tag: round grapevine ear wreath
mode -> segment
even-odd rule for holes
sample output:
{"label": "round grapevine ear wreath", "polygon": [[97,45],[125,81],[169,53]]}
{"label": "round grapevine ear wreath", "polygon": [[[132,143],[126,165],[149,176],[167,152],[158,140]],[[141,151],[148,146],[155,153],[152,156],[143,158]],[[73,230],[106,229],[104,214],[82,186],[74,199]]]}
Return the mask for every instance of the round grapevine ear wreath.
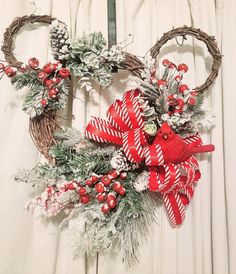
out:
{"label": "round grapevine ear wreath", "polygon": [[[55,144],[55,140],[53,135],[54,131],[60,128],[55,121],[55,113],[52,111],[46,112],[39,116],[34,118],[30,119],[29,128],[30,133],[34,142],[41,153],[42,153],[50,162],[51,158],[48,154],[48,148]],[[17,60],[13,53],[13,47],[14,37],[23,26],[30,23],[33,24],[33,23],[52,24],[50,23],[56,19],[52,17],[47,15],[40,16],[34,15],[26,16],[16,18],[6,30],[4,34],[4,38],[3,43],[2,50],[5,56],[5,60],[13,67],[20,68],[23,62]]]}
{"label": "round grapevine ear wreath", "polygon": [[[32,138],[39,151],[50,161],[52,160],[48,153],[48,149],[56,142],[54,138],[54,132],[61,128],[56,122],[55,115],[55,111],[44,111],[41,115],[30,119],[29,126],[29,130]],[[23,63],[22,61],[17,60],[13,52],[14,46],[13,48],[14,38],[22,27],[27,24],[33,24],[38,23],[50,25],[56,18],[46,15],[39,16],[37,15],[26,16],[21,17],[17,17],[10,25],[6,30],[4,34],[4,38],[2,48],[1,48],[4,54],[6,60],[10,66],[20,69]],[[142,62],[135,56],[129,53],[125,53],[125,60],[121,65],[123,69],[127,69],[136,76],[140,77],[140,74],[143,68]]]}
{"label": "round grapevine ear wreath", "polygon": [[184,26],[172,30],[164,34],[156,43],[151,49],[151,54],[154,59],[157,57],[163,45],[164,45],[170,40],[179,36],[181,36],[184,38],[188,35],[194,37],[199,40],[205,43],[209,52],[213,58],[213,63],[211,69],[211,73],[203,84],[193,89],[200,93],[207,89],[214,81],[218,74],[219,69],[221,65],[222,56],[216,42],[215,38],[202,31],[198,29],[192,27]]}

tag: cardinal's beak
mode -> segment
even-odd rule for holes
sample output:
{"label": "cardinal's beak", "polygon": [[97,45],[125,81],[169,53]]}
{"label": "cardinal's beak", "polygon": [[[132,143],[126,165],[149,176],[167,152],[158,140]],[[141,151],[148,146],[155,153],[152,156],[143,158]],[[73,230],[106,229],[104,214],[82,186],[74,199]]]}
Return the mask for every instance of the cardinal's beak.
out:
{"label": "cardinal's beak", "polygon": [[162,136],[164,140],[167,140],[168,139],[168,135],[166,134],[165,134]]}

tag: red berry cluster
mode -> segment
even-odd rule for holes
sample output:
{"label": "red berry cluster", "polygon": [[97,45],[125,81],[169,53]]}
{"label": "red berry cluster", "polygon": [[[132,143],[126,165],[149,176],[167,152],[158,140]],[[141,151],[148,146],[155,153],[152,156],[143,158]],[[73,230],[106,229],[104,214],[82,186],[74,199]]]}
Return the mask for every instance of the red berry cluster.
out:
{"label": "red berry cluster", "polygon": [[126,194],[126,190],[122,184],[118,180],[119,177],[122,180],[126,178],[127,174],[124,172],[120,173],[115,170],[113,170],[106,175],[100,176],[95,175],[88,179],[83,184],[75,180],[70,182],[66,182],[56,190],[53,186],[48,186],[47,189],[48,196],[49,196],[57,191],[60,192],[65,192],[69,190],[73,190],[78,193],[79,201],[83,204],[89,203],[92,199],[96,199],[97,203],[101,203],[101,210],[104,214],[108,214],[110,211],[116,207],[121,197]]}
{"label": "red berry cluster", "polygon": [[101,177],[93,176],[85,182],[87,186],[88,186],[94,189],[96,194],[95,196],[98,202],[102,204],[101,209],[101,211],[105,214],[109,214],[110,210],[114,209],[117,205],[121,196],[125,195],[126,191],[126,190],[122,184],[118,181],[118,177],[122,180],[126,178],[127,174],[123,172],[124,173],[120,173],[115,170],[110,171],[108,174]]}
{"label": "red berry cluster", "polygon": [[[19,70],[19,71],[23,73],[30,70],[35,70],[38,72],[37,77],[47,89],[47,93],[44,98],[41,99],[41,105],[45,108],[48,102],[48,99],[56,99],[58,94],[60,91],[60,89],[58,85],[61,81],[63,79],[69,78],[70,77],[70,73],[69,69],[65,68],[62,68],[60,62],[52,63],[50,62],[44,65],[42,69],[39,68],[39,61],[37,58],[33,57],[28,60],[28,65],[24,65],[24,63]],[[17,74],[17,69],[8,65],[9,66],[4,66],[4,64],[0,62],[0,74],[1,72],[5,73],[8,77],[13,77]]]}
{"label": "red berry cluster", "polygon": [[[198,95],[196,91],[190,91],[188,86],[186,84],[182,84],[181,82],[183,78],[183,74],[187,72],[189,67],[185,64],[179,64],[178,66],[167,59],[164,59],[162,62],[163,66],[167,69],[168,73],[174,73],[173,70],[176,70],[177,74],[174,78],[174,80],[177,86],[177,93],[169,95],[167,99],[168,101],[169,109],[169,113],[167,114],[171,115],[175,113],[182,113],[186,107],[196,105],[197,102],[196,97]],[[165,79],[161,79],[157,80],[156,77],[156,71],[154,67],[151,71],[151,78],[150,80],[152,84],[157,83],[158,90],[162,92],[163,91],[167,88],[169,84],[168,81],[168,76],[166,80]]]}
{"label": "red berry cluster", "polygon": [[[48,62],[50,63],[45,64],[42,69],[38,69],[38,78],[48,90],[47,93],[46,97],[41,99],[41,104],[44,108],[47,104],[47,97],[50,99],[56,99],[58,94],[60,91],[60,89],[58,85],[62,80],[67,78],[70,77],[70,73],[69,69],[65,68],[62,68],[60,62],[54,63]],[[32,57],[29,61],[29,65],[33,68],[33,64],[34,63],[35,63],[35,67],[38,64],[37,59],[33,58]],[[32,64],[32,59],[33,59],[34,62],[33,63]]]}

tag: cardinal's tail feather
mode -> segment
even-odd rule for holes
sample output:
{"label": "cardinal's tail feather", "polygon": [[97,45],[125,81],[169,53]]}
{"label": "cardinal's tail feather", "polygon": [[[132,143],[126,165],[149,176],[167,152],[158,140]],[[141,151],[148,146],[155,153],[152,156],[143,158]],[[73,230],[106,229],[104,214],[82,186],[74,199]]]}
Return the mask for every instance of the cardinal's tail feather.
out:
{"label": "cardinal's tail feather", "polygon": [[199,153],[207,152],[211,152],[215,150],[215,149],[214,145],[210,144],[208,145],[203,145],[195,147],[191,147],[191,150],[192,154]]}

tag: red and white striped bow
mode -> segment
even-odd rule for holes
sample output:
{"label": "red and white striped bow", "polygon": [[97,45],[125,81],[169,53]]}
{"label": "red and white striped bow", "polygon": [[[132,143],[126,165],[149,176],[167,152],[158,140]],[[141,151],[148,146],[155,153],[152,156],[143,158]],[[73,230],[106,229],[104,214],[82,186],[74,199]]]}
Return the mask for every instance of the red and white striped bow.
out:
{"label": "red and white striped bow", "polygon": [[[85,132],[86,137],[98,142],[104,142],[116,144],[122,146],[125,154],[129,161],[137,163],[144,161],[149,171],[149,189],[152,191],[159,191],[163,196],[163,201],[167,210],[171,223],[174,226],[181,224],[185,217],[185,208],[193,196],[194,185],[200,177],[200,174],[197,160],[192,156],[182,163],[178,164],[165,163],[161,147],[160,145],[149,145],[143,132],[144,124],[138,99],[140,93],[138,89],[127,91],[123,96],[122,101],[116,100],[109,108],[107,112],[108,121],[94,116],[87,126]],[[199,142],[200,138],[198,135],[185,139],[185,143],[190,143]]]}

